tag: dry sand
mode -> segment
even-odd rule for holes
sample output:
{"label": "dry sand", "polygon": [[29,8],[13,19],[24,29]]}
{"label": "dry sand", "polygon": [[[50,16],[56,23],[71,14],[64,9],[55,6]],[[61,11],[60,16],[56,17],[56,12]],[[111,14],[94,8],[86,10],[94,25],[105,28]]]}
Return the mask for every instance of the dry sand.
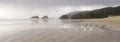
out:
{"label": "dry sand", "polygon": [[110,16],[110,17],[102,19],[91,19],[98,22],[107,23],[111,25],[114,25],[115,28],[111,28],[109,29],[120,31],[120,16]]}

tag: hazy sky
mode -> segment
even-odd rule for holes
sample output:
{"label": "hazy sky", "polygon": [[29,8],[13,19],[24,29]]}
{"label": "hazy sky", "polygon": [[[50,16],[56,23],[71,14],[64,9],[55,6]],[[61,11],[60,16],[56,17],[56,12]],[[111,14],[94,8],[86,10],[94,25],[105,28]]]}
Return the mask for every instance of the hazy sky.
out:
{"label": "hazy sky", "polygon": [[66,13],[74,11],[81,11],[92,10],[105,7],[108,6],[116,6],[120,5],[120,0],[0,0],[0,18],[11,19],[27,19],[32,16],[37,15],[39,15],[41,17],[45,15],[48,15],[50,17],[57,18]]}

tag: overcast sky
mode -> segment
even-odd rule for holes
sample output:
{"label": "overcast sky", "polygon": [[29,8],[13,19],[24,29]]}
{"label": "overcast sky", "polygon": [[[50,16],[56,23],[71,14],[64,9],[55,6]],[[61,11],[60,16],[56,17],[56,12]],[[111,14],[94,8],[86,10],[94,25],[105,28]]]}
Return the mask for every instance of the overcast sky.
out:
{"label": "overcast sky", "polygon": [[92,10],[105,7],[110,6],[116,6],[120,5],[120,0],[0,0],[0,18],[9,19],[27,19],[32,16],[37,15],[39,15],[41,17],[45,15],[48,15],[50,17],[57,18],[66,13],[68,13],[74,11],[81,11]]}

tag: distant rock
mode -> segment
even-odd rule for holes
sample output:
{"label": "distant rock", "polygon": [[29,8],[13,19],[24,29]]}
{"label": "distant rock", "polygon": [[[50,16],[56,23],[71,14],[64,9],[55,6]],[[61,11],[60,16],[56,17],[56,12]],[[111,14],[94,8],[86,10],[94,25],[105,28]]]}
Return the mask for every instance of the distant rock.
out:
{"label": "distant rock", "polygon": [[31,19],[39,19],[39,16],[32,16]]}
{"label": "distant rock", "polygon": [[32,16],[31,19],[32,22],[35,23],[39,23],[39,16]]}
{"label": "distant rock", "polygon": [[48,15],[47,17],[46,15],[41,18],[42,19],[48,19]]}

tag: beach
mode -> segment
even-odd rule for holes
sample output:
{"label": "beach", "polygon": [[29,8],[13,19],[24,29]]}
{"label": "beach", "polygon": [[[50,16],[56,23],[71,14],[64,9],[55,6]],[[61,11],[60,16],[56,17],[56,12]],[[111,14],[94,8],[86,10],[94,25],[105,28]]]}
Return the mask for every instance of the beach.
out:
{"label": "beach", "polygon": [[120,42],[120,36],[119,38],[120,33],[119,24],[113,23],[108,22],[107,20],[99,19],[73,19],[69,20],[71,19],[61,20],[56,20],[52,19],[54,20],[0,20],[0,42]]}

